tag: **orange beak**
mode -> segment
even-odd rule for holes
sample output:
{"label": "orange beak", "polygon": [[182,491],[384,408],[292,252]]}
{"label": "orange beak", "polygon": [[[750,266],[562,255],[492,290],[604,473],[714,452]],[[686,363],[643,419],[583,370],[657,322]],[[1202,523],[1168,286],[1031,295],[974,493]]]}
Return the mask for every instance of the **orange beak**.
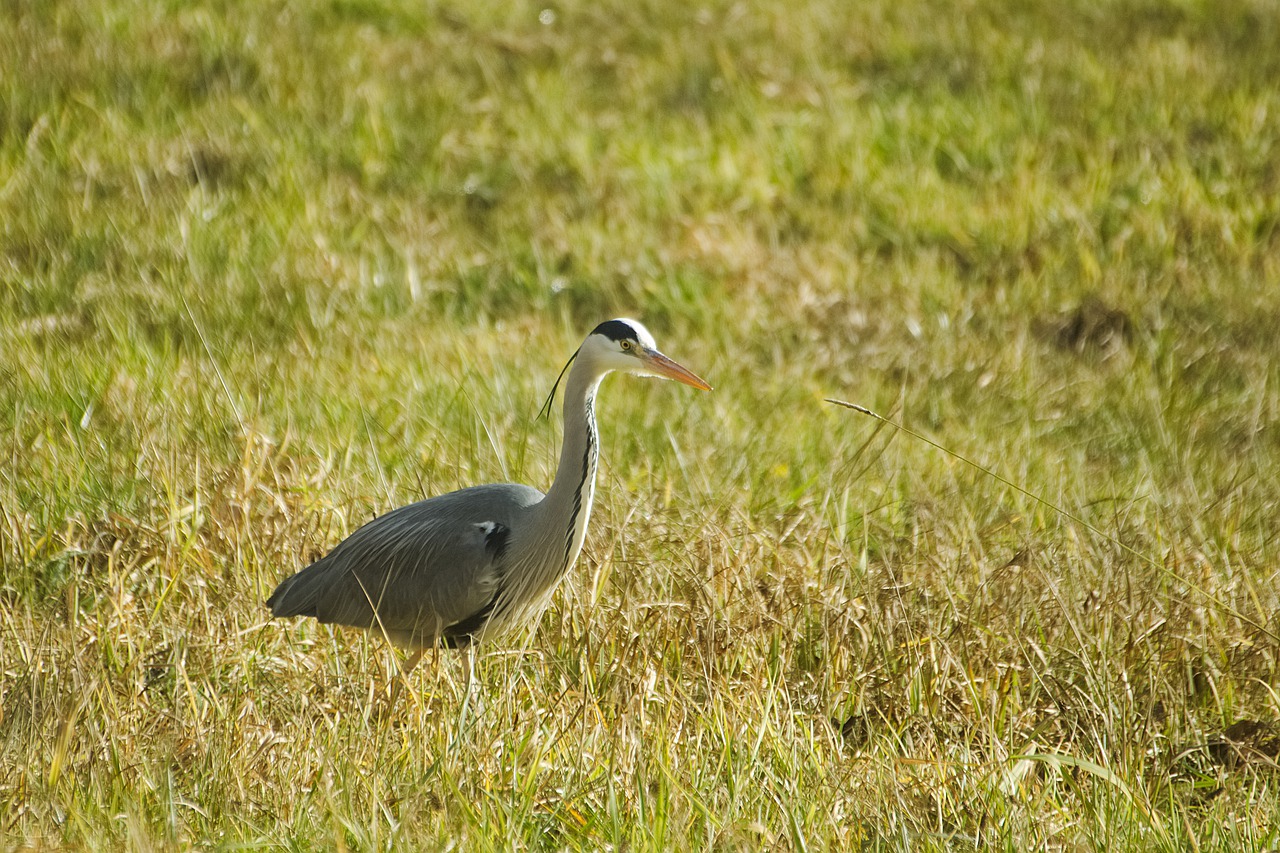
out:
{"label": "orange beak", "polygon": [[712,390],[711,386],[691,371],[656,350],[649,350],[643,353],[642,358],[647,368],[655,375],[667,379],[671,379],[704,391]]}

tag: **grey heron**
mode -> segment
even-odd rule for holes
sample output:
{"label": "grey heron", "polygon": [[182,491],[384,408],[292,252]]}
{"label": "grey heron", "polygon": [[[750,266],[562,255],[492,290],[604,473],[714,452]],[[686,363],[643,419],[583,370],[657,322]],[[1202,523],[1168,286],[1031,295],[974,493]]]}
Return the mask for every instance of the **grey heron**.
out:
{"label": "grey heron", "polygon": [[[471,693],[473,644],[532,621],[575,562],[583,544],[593,502],[599,445],[593,404],[603,376],[613,371],[672,379],[702,390],[710,390],[708,383],[658,350],[651,334],[636,320],[621,318],[601,323],[589,334],[561,372],[569,370],[563,402],[564,431],[561,454],[554,480],[545,495],[531,486],[509,483],[478,485],[409,504],[378,517],[356,530],[325,556],[280,583],[266,603],[275,617],[311,616],[321,622],[365,629],[411,651],[400,676],[408,676],[427,650],[443,646],[465,650],[467,670],[466,697]],[[387,699],[393,702],[398,681]]]}

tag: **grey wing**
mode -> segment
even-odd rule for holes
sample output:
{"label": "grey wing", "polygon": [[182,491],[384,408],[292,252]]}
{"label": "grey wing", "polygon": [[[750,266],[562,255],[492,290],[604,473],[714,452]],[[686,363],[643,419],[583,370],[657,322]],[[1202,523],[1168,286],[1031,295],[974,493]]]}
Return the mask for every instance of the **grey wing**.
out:
{"label": "grey wing", "polygon": [[268,602],[276,616],[307,615],[326,622],[384,631],[394,640],[405,645],[430,645],[440,639],[460,638],[479,631],[492,608],[502,582],[502,560],[511,530],[497,521],[473,522],[437,512],[427,503],[403,507],[364,525],[321,560],[282,583]]}

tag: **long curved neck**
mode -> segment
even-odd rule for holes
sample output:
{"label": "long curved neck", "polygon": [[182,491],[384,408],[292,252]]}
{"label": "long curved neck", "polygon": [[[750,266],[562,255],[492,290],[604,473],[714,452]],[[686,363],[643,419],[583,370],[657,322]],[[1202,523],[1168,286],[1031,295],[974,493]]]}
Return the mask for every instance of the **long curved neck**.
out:
{"label": "long curved neck", "polygon": [[[562,450],[555,478],[542,503],[543,517],[546,530],[563,546],[561,571],[566,571],[575,561],[584,540],[593,501],[599,448],[594,409],[595,398],[602,376],[585,358],[579,358],[570,372],[566,384],[563,408],[564,425]],[[561,558],[561,552],[556,550],[557,563]]]}

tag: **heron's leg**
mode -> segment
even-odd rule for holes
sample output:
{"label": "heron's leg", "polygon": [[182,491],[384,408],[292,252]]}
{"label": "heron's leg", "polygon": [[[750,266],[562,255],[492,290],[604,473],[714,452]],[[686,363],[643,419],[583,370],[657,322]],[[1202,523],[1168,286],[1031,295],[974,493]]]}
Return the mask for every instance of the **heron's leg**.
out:
{"label": "heron's leg", "polygon": [[485,697],[483,687],[480,679],[476,674],[475,664],[477,655],[473,648],[468,648],[467,677],[467,691],[472,700],[472,705],[478,715],[484,713],[485,707]]}
{"label": "heron's leg", "polygon": [[474,659],[471,646],[468,644],[461,649],[465,670],[465,676],[463,700],[460,710],[460,728],[465,720],[469,705],[470,696],[474,677]]}
{"label": "heron's leg", "polygon": [[389,684],[384,694],[384,703],[381,711],[384,715],[392,708],[407,678],[421,660],[425,653],[423,649],[419,648],[410,655],[404,664],[397,667],[398,672],[392,676]]}
{"label": "heron's leg", "polygon": [[459,714],[457,734],[455,740],[460,736],[466,725],[472,695],[476,688],[476,682],[474,670],[474,653],[472,644],[468,644],[461,649],[464,658],[465,676],[464,694]]}
{"label": "heron's leg", "polygon": [[410,674],[420,662],[425,654],[425,650],[419,647],[408,657],[400,669],[400,674],[401,678],[407,678]]}

